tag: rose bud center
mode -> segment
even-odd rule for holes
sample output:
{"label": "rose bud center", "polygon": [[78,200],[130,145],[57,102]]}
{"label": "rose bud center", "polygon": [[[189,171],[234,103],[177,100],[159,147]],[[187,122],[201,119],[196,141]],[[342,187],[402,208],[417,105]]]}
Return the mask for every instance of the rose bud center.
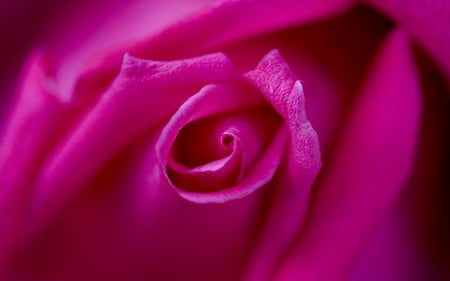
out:
{"label": "rose bud center", "polygon": [[169,178],[175,186],[186,191],[205,192],[210,192],[232,187],[242,178],[268,146],[281,123],[281,118],[269,105],[261,105],[241,110],[222,114],[202,119],[186,124],[180,131],[170,151],[167,168]]}

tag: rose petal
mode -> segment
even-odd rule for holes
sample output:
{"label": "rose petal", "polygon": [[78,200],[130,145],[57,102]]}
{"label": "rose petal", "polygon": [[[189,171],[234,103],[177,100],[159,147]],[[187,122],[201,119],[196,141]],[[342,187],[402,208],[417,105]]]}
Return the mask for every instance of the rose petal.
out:
{"label": "rose petal", "polygon": [[[419,237],[420,230],[414,224],[417,218],[411,211],[418,207],[410,202],[405,201],[405,196],[401,196],[400,200],[394,206],[374,233],[364,251],[358,261],[350,279],[352,281],[377,281],[381,280],[386,281],[409,280],[440,280],[426,275],[428,263],[422,250],[422,244]],[[406,192],[401,195],[411,195]],[[408,186],[409,191],[412,186]]]}
{"label": "rose petal", "polygon": [[[92,64],[92,59],[98,56],[103,56],[105,51],[117,48],[153,35],[170,24],[174,23],[210,5],[212,1],[208,0],[182,1],[184,2],[170,0],[162,1],[124,1],[120,0],[66,1],[62,3],[55,1],[50,5],[46,5],[47,0],[39,3],[38,7],[43,9],[48,18],[48,23],[45,27],[43,39],[56,64],[60,66],[55,75],[55,79],[63,91],[61,92],[70,100],[74,83],[85,66]],[[118,70],[122,59],[121,55],[116,65]],[[59,9],[54,9],[56,3]]]}
{"label": "rose petal", "polygon": [[[264,154],[269,135],[277,129],[273,126],[278,126],[279,120],[275,113],[271,112],[264,108],[255,117],[254,106],[264,102],[263,98],[252,87],[208,86],[182,105],[163,130],[156,146],[156,153],[160,159],[162,174],[166,173],[166,166],[169,160],[169,152],[183,126],[204,116],[226,112],[233,112],[229,117],[221,116],[218,122],[218,133],[211,132],[214,138],[218,139],[222,133],[228,134],[234,138],[235,146],[230,158],[225,158],[228,162],[221,162],[226,170],[225,174],[217,173],[214,181],[225,184],[234,182],[237,186],[219,186],[214,188],[219,190],[208,190],[213,192],[207,193],[201,192],[203,184],[207,184],[211,176],[211,163],[206,171],[204,165],[200,172],[198,167],[191,170],[178,169],[179,174],[177,181],[183,176],[184,180],[188,180],[187,173],[192,181],[194,175],[197,183],[202,183],[202,186],[183,189],[176,188],[177,192],[183,197],[194,202],[222,202],[243,197],[261,187],[271,179],[284,152],[282,145],[285,134],[278,132],[273,139],[273,143]],[[247,175],[243,175],[242,181],[240,175],[254,169],[249,167],[258,157],[258,163],[254,171]],[[193,148],[183,147],[185,149],[198,149],[202,139],[198,139],[196,143],[192,141]],[[239,166],[232,169],[226,164],[230,161],[236,164],[237,157],[240,161]],[[214,169],[219,163],[215,162]],[[238,113],[241,108],[243,113]],[[202,175],[207,177],[201,179]],[[240,183],[236,182],[239,178]]]}
{"label": "rose petal", "polygon": [[229,61],[223,54],[214,54],[180,61],[162,62],[140,60],[126,55],[123,62],[122,71],[113,84],[102,96],[94,106],[64,140],[61,144],[52,154],[42,169],[30,208],[30,215],[33,228],[43,224],[50,216],[55,215],[56,209],[64,205],[66,201],[82,189],[103,165],[114,155],[129,142],[144,132],[150,130],[168,118],[185,99],[197,91],[202,85],[231,79],[234,75]]}
{"label": "rose petal", "polygon": [[330,166],[326,171],[315,195],[304,231],[297,245],[282,264],[276,280],[346,280],[352,269],[366,242],[403,187],[413,167],[420,123],[420,88],[407,36],[402,30],[398,30],[389,37],[365,86],[348,128]]}
{"label": "rose petal", "polygon": [[280,168],[280,180],[274,183],[275,194],[270,203],[269,214],[264,226],[261,237],[255,250],[245,280],[266,280],[274,269],[273,267],[287,249],[288,245],[292,243],[303,219],[312,185],[321,166],[319,145],[316,133],[307,119],[305,109],[305,102],[301,83],[295,79],[288,66],[275,49],[263,58],[256,69],[248,73],[247,78],[257,86],[283,118],[290,132],[290,142],[286,159],[286,166]]}
{"label": "rose petal", "polygon": [[51,78],[46,75],[47,70],[44,58],[38,54],[33,54],[25,68],[24,76],[14,104],[6,127],[3,131],[0,146],[0,247],[0,265],[9,248],[13,246],[12,239],[17,238],[17,228],[23,221],[24,210],[26,209],[33,182],[38,172],[39,167],[63,130],[65,114],[63,106],[57,98],[57,90],[52,82]]}
{"label": "rose petal", "polygon": [[239,170],[241,169],[242,155],[242,150],[239,141],[233,140],[233,151],[227,157],[209,162],[203,165],[191,169],[187,169],[183,166],[179,167],[180,164],[168,162],[168,166],[166,167],[169,180],[173,183],[176,188],[192,192],[203,193],[216,191],[222,189],[228,188],[236,184],[236,183],[239,178]]}
{"label": "rose petal", "polygon": [[[275,4],[269,0],[261,1],[224,1],[212,8],[186,22],[186,20],[165,30],[156,37],[152,38],[140,46],[136,46],[135,53],[145,57],[161,56],[165,57],[169,55],[171,57],[190,54],[194,51],[198,51],[225,45],[243,39],[271,31],[282,29],[288,26],[297,25],[338,13],[350,6],[352,0],[297,1],[283,0],[279,1]],[[174,42],[182,43],[185,48],[175,48]],[[148,46],[153,46],[149,50]]]}
{"label": "rose petal", "polygon": [[405,5],[404,1],[400,0],[365,0],[370,4],[379,9],[399,22],[405,28],[418,39],[423,46],[430,52],[437,62],[445,71],[448,79],[450,79],[450,47],[450,26],[449,22],[450,12],[450,2],[443,0],[424,1],[418,0],[408,1],[408,5]]}
{"label": "rose petal", "polygon": [[354,0],[313,0],[297,1],[285,0],[277,1],[275,6],[272,0],[256,1],[241,1],[228,0],[220,1],[209,9],[202,10],[196,15],[172,25],[146,40],[138,44],[132,44],[121,51],[115,49],[113,54],[104,56],[100,61],[96,60],[88,70],[83,73],[77,83],[88,85],[95,84],[99,77],[108,77],[104,80],[111,79],[119,70],[121,58],[121,53],[128,52],[137,57],[150,59],[169,60],[195,56],[206,53],[212,50],[237,41],[269,32],[283,29],[287,27],[306,23],[339,13],[350,7]]}

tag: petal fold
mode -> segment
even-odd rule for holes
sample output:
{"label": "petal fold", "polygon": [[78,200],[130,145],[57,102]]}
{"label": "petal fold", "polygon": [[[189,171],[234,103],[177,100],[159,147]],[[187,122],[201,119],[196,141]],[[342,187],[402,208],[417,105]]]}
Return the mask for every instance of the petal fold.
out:
{"label": "petal fold", "polygon": [[[180,184],[180,176],[187,180],[197,178],[196,183],[203,183],[196,188],[192,182],[187,185],[174,186],[177,193],[187,200],[199,203],[216,202],[225,202],[229,200],[241,198],[262,187],[271,180],[284,154],[283,144],[286,139],[286,132],[279,127],[281,123],[279,116],[265,104],[264,98],[251,86],[209,85],[188,100],[179,109],[164,128],[156,145],[156,153],[161,164],[161,173],[166,174],[167,164],[178,171],[178,176],[169,170],[170,174],[177,178],[168,178],[169,182],[174,179]],[[183,168],[178,165],[170,165],[174,159],[170,160],[170,151],[176,142],[182,128],[194,121],[201,121],[200,126],[205,132],[191,130],[189,138],[193,137],[194,141],[185,141],[180,150],[193,150],[200,154],[209,147],[215,145],[207,144],[216,141],[218,149],[223,150],[220,140],[225,141],[226,137],[231,139],[233,148],[226,157],[195,167],[187,167]],[[210,192],[203,192],[204,188],[199,188],[205,184],[211,184],[218,181],[220,185],[209,189]],[[198,156],[189,152],[189,161]],[[209,179],[215,172],[216,180]],[[202,120],[205,116],[212,120]],[[206,129],[208,125],[213,127]]]}
{"label": "petal fold", "polygon": [[450,48],[450,26],[449,22],[450,12],[450,2],[443,0],[424,1],[418,0],[414,0],[408,1],[408,5],[405,5],[404,1],[400,0],[366,0],[366,2],[377,8],[397,21],[420,41],[420,42],[432,55],[436,61],[444,70],[448,79],[450,79]]}
{"label": "petal fold", "polygon": [[130,142],[142,134],[150,130],[154,130],[170,117],[184,100],[198,91],[203,85],[231,80],[235,75],[230,61],[222,54],[218,53],[184,60],[167,62],[143,60],[125,55],[123,61],[122,70],[114,82],[64,139],[59,147],[52,153],[42,169],[30,206],[31,229],[38,227],[57,213],[58,208],[64,206],[68,200],[77,194],[107,162]]}
{"label": "petal fold", "polygon": [[0,252],[0,268],[4,257],[7,253],[9,248],[14,246],[13,240],[19,236],[17,232],[24,220],[24,215],[30,196],[33,191],[33,185],[40,166],[64,129],[65,125],[65,119],[64,106],[58,98],[58,91],[54,85],[52,78],[48,74],[45,58],[41,54],[37,53],[31,56],[26,66],[22,79],[21,88],[17,91],[17,96],[0,139]]}
{"label": "petal fold", "polygon": [[246,75],[248,80],[255,85],[283,118],[289,132],[290,139],[284,161],[284,165],[280,167],[278,180],[274,184],[274,193],[268,201],[269,214],[264,225],[245,278],[247,280],[267,280],[274,269],[274,265],[283,255],[296,236],[304,217],[313,183],[321,167],[319,141],[316,133],[308,121],[305,106],[305,99],[301,83],[294,76],[277,50],[273,50],[262,59],[255,70],[250,72]]}
{"label": "petal fold", "polygon": [[406,33],[401,30],[395,30],[386,41],[367,80],[334,156],[325,170],[313,199],[303,231],[298,241],[280,267],[275,280],[347,280],[366,243],[386,213],[393,204],[404,187],[413,168],[420,126],[421,107],[420,88],[416,68]]}

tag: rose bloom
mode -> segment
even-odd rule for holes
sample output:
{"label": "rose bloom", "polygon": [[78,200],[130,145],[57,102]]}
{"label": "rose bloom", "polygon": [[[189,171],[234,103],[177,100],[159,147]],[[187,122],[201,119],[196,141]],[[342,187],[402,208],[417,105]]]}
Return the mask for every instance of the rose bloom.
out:
{"label": "rose bloom", "polygon": [[450,78],[450,3],[443,0],[370,0],[359,2],[347,0],[293,1],[286,0],[168,1],[76,1],[71,2],[43,1],[3,1],[0,7],[1,57],[0,80],[0,280],[323,280],[448,280],[450,267],[449,178],[450,105],[448,89]]}

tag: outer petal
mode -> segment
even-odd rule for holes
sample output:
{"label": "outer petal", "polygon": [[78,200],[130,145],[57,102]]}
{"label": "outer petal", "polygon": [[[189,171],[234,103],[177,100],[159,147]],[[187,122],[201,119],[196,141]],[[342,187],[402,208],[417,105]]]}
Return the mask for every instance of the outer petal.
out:
{"label": "outer petal", "polygon": [[450,2],[446,0],[434,0],[430,1],[414,0],[409,1],[397,0],[366,0],[366,1],[392,17],[396,20],[418,39],[433,56],[440,66],[442,66],[447,75],[447,79],[450,79],[450,25],[449,21],[450,15]]}
{"label": "outer petal", "polygon": [[57,211],[64,203],[68,199],[80,191],[107,162],[128,143],[140,135],[159,126],[167,120],[185,99],[193,94],[206,84],[228,80],[232,78],[234,74],[230,62],[223,54],[214,54],[189,60],[173,61],[168,63],[162,62],[140,60],[126,55],[123,62],[122,71],[113,84],[101,97],[94,106],[54,151],[43,167],[35,189],[30,208],[31,222],[36,226],[41,224]]}
{"label": "outer petal", "polygon": [[408,185],[408,190],[402,194],[399,199],[374,233],[357,263],[351,278],[348,280],[355,281],[392,281],[405,280],[412,281],[435,280],[442,280],[428,272],[429,261],[423,250],[423,246],[420,239],[420,229],[417,228],[417,217],[412,210],[416,209],[418,204],[412,204],[406,200],[411,198],[410,188],[414,186]]}
{"label": "outer petal", "polygon": [[404,186],[413,166],[420,124],[421,101],[417,75],[406,35],[401,31],[396,31],[389,38],[381,53],[358,102],[346,132],[332,162],[324,174],[314,198],[304,231],[297,245],[282,264],[276,280],[346,280],[367,241]]}
{"label": "outer petal", "polygon": [[209,9],[204,9],[194,16],[179,22],[163,30],[159,33],[138,44],[131,44],[121,50],[116,50],[110,55],[105,56],[94,64],[82,77],[83,83],[90,84],[100,76],[113,77],[119,70],[121,59],[121,53],[128,52],[134,56],[142,58],[164,60],[171,60],[200,55],[234,42],[254,36],[317,20],[343,11],[350,6],[353,0],[324,0],[320,1],[306,0],[302,1],[290,0],[285,0],[274,2],[270,0],[245,0],[241,1],[228,0],[220,1]]}
{"label": "outer petal", "polygon": [[45,59],[38,55],[33,55],[26,66],[21,88],[18,93],[6,126],[1,132],[0,149],[0,268],[2,260],[13,243],[11,239],[17,237],[17,228],[23,221],[24,210],[27,206],[32,184],[44,159],[64,130],[66,116],[63,105],[57,98],[57,91],[51,78],[47,74]]}
{"label": "outer petal", "polygon": [[295,79],[289,68],[276,49],[263,58],[256,69],[247,74],[247,79],[257,86],[283,118],[290,131],[290,140],[284,166],[280,167],[279,180],[275,182],[273,197],[268,204],[268,216],[262,230],[262,234],[253,255],[246,279],[251,280],[264,280],[269,277],[274,265],[281,257],[296,235],[304,216],[312,185],[321,166],[319,143],[315,132],[306,117],[304,93],[300,82]]}
{"label": "outer petal", "polygon": [[20,72],[26,60],[36,41],[43,32],[46,23],[50,20],[47,14],[52,14],[59,10],[61,2],[52,0],[31,1],[29,0],[2,0],[0,3],[0,38],[2,38],[2,43],[0,47],[0,59],[1,63],[0,68],[0,122],[3,120],[7,106],[13,98],[16,83],[23,82],[19,80]]}
{"label": "outer petal", "polygon": [[[175,57],[181,55],[191,54],[194,50],[199,51],[223,45],[253,36],[315,20],[340,12],[351,5],[351,0],[296,1],[292,0],[285,0],[274,2],[270,0],[257,1],[253,0],[247,1],[220,1],[218,5],[198,16],[171,27],[138,47],[134,50],[142,55],[147,54],[153,56],[166,56]],[[183,42],[184,49],[177,48],[175,42]],[[168,51],[167,46],[173,47]]]}
{"label": "outer petal", "polygon": [[[49,2],[58,2],[59,6],[46,27],[45,31],[44,44],[49,48],[49,52],[54,56],[55,61],[60,67],[56,74],[56,80],[65,93],[69,96],[80,72],[98,56],[103,56],[107,50],[114,49],[149,37],[169,25],[189,16],[193,13],[210,5],[213,0],[199,0],[179,1],[175,0],[155,1],[145,1],[133,0],[127,1],[119,0],[65,1],[61,5],[61,1],[43,0]],[[119,70],[123,52],[115,63]],[[47,12],[50,8],[43,4]]]}

